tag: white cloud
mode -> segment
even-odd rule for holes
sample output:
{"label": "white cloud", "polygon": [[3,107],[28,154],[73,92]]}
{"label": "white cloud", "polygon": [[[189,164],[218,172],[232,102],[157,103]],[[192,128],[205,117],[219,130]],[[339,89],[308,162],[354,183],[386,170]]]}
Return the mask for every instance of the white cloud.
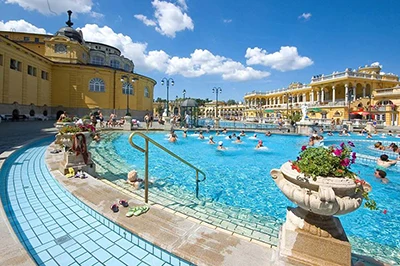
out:
{"label": "white cloud", "polygon": [[256,70],[250,67],[246,67],[241,63],[225,57],[213,54],[207,50],[197,49],[188,57],[181,58],[177,57],[172,57],[169,61],[168,67],[166,73],[170,75],[179,74],[185,77],[197,77],[205,75],[222,75],[223,80],[242,81],[257,79],[261,79],[270,76],[269,72]]}
{"label": "white cloud", "polygon": [[134,17],[141,21],[147,26],[155,26],[157,25],[156,22],[152,20],[147,18],[148,17],[140,14],[137,15],[134,15]]}
{"label": "white cloud", "polygon": [[304,13],[297,18],[300,19],[309,20],[311,18],[312,14],[310,13]]}
{"label": "white cloud", "polygon": [[223,22],[226,23],[231,23],[232,21],[232,19],[223,19]]}
{"label": "white cloud", "polygon": [[184,0],[178,0],[178,6],[171,3],[165,1],[153,0],[152,4],[155,9],[154,14],[154,19],[149,19],[145,16],[141,14],[134,15],[136,16],[134,17],[142,21],[145,25],[150,26],[155,26],[156,31],[168,37],[173,38],[176,36],[176,32],[182,31],[187,29],[192,30],[194,29],[194,25],[192,19],[184,12],[187,8],[186,4]]}
{"label": "white cloud", "polygon": [[188,8],[185,0],[177,0],[177,3],[181,6],[183,10],[187,10]]}
{"label": "white cloud", "polygon": [[5,31],[9,31],[26,32],[42,34],[47,34],[45,29],[43,28],[39,28],[26,21],[21,19],[22,20],[11,20],[4,23],[3,19],[0,22],[0,30]]}
{"label": "white cloud", "polygon": [[96,19],[100,19],[104,18],[104,14],[93,11],[92,11],[88,14],[90,14],[90,16]]}
{"label": "white cloud", "polygon": [[134,43],[130,37],[120,33],[116,33],[110,28],[106,26],[100,27],[94,24],[88,24],[81,28],[85,40],[105,43],[120,49],[123,55],[133,60],[136,69],[140,71],[147,70],[156,70],[171,75],[181,75],[185,77],[197,77],[205,75],[220,75],[224,80],[241,81],[256,79],[260,79],[270,76],[269,72],[256,70],[250,67],[245,67],[244,65],[229,58],[213,54],[207,50],[197,49],[188,57],[169,56],[165,51],[159,50],[147,51],[147,43]]}
{"label": "white cloud", "polygon": [[65,14],[67,10],[71,10],[76,13],[88,13],[93,12],[92,9],[93,4],[92,0],[47,0],[5,0],[5,4],[16,4],[27,10],[33,11],[34,10],[46,15],[55,14],[59,15],[60,14]]}
{"label": "white cloud", "polygon": [[263,50],[257,47],[253,48],[247,48],[245,56],[247,59],[246,63],[249,65],[262,65],[271,67],[271,68],[279,70],[283,72],[286,71],[295,70],[304,68],[313,64],[313,62],[310,58],[301,56],[299,55],[296,47],[290,46],[282,46],[279,52],[268,54],[266,50]]}

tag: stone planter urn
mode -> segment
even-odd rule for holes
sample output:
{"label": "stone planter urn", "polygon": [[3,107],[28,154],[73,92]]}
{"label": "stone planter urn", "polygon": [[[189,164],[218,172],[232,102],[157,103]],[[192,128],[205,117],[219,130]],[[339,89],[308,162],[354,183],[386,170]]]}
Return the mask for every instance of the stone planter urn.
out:
{"label": "stone planter urn", "polygon": [[351,247],[339,219],[332,216],[346,214],[356,210],[361,206],[363,199],[362,193],[364,188],[360,185],[355,183],[353,179],[348,178],[326,177],[319,177],[314,181],[311,177],[307,177],[293,169],[290,162],[286,162],[278,169],[271,170],[271,176],[276,184],[287,198],[299,207],[287,209],[286,220],[281,229],[276,259],[280,263],[292,263],[295,265],[351,265]]}
{"label": "stone planter urn", "polygon": [[123,127],[124,130],[131,130],[132,128],[132,117],[130,116],[124,116],[124,120],[125,120]]}
{"label": "stone planter urn", "polygon": [[67,126],[75,126],[75,123],[73,122],[56,122],[54,125],[56,128],[57,129],[59,130]]}
{"label": "stone planter urn", "polygon": [[[56,136],[56,142],[54,143],[62,145],[67,149],[71,148],[73,143],[73,135],[74,137],[75,133],[68,133],[62,134],[58,133]],[[78,133],[83,133],[85,136],[86,141],[86,145],[89,146],[92,141],[91,132],[80,132]]]}

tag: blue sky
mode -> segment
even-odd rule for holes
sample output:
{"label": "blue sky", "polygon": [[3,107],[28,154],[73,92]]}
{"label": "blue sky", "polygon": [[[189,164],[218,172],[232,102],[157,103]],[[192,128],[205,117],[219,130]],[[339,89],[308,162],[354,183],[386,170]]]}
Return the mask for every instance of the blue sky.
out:
{"label": "blue sky", "polygon": [[219,98],[223,100],[234,99],[241,102],[245,93],[255,90],[264,91],[286,87],[292,82],[308,83],[313,75],[326,74],[377,62],[381,63],[384,72],[400,73],[399,36],[400,28],[397,11],[400,7],[400,1],[388,0],[381,3],[372,0],[358,1],[328,1],[206,0],[178,0],[174,1],[148,0],[83,0],[77,1],[67,0],[5,0],[0,0],[0,30],[32,31],[54,33],[65,24],[67,19],[66,10],[71,9],[74,13],[74,27],[82,29],[85,40],[103,42],[119,48],[125,56],[131,58],[136,65],[135,72],[149,76],[156,80],[155,97],[166,98],[166,88],[159,83],[163,77],[172,77],[175,81],[175,86],[170,88],[170,99],[174,99],[176,95],[181,97],[183,89],[187,91],[186,96],[215,99],[212,87],[221,87],[223,91]]}

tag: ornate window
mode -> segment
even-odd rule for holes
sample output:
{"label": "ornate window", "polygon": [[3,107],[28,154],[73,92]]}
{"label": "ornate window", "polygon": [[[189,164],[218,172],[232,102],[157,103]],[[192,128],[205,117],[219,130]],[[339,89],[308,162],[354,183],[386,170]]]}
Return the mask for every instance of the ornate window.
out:
{"label": "ornate window", "polygon": [[104,65],[104,58],[100,56],[93,56],[91,59],[91,63],[97,65]]}
{"label": "ornate window", "polygon": [[134,93],[132,84],[124,82],[122,86],[122,90],[123,94],[128,94],[133,95]]}
{"label": "ornate window", "polygon": [[63,44],[55,44],[55,52],[58,53],[67,53],[67,46]]}
{"label": "ornate window", "polygon": [[149,90],[148,87],[145,87],[144,92],[144,97],[149,98],[150,96]]}
{"label": "ornate window", "polygon": [[110,66],[113,68],[115,68],[119,69],[120,67],[120,62],[117,60],[111,60],[110,62]]}
{"label": "ornate window", "polygon": [[94,78],[90,80],[89,85],[89,91],[94,92],[105,92],[105,84],[103,80],[99,78]]}

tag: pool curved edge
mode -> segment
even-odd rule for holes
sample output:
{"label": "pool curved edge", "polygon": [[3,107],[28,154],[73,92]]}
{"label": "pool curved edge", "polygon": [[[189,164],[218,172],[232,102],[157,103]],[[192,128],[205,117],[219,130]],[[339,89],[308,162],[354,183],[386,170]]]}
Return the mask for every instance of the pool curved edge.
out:
{"label": "pool curved edge", "polygon": [[196,265],[228,265],[232,262],[252,263],[250,265],[269,265],[274,251],[269,245],[256,241],[251,242],[246,238],[226,230],[200,223],[192,218],[171,210],[163,206],[149,202],[151,209],[147,214],[138,217],[126,218],[124,209],[120,206],[120,212],[114,214],[109,208],[112,203],[118,202],[119,199],[127,199],[131,205],[144,205],[143,199],[139,196],[129,192],[111,183],[93,178],[82,179],[67,179],[57,170],[62,154],[54,155],[49,152],[54,148],[52,143],[47,149],[45,156],[45,162],[52,176],[72,195],[107,219],[120,226],[126,230],[180,258]]}
{"label": "pool curved edge", "polygon": [[[3,242],[8,244],[6,245],[0,245],[0,265],[13,265],[30,266],[36,264],[31,256],[22,244],[14,231],[5,211],[5,207],[0,196],[0,238]],[[0,154],[0,171],[1,173],[5,161],[18,152],[18,149],[5,151]],[[43,137],[32,140],[24,145],[24,146],[28,145]],[[4,185],[5,181],[0,179],[0,186]]]}

